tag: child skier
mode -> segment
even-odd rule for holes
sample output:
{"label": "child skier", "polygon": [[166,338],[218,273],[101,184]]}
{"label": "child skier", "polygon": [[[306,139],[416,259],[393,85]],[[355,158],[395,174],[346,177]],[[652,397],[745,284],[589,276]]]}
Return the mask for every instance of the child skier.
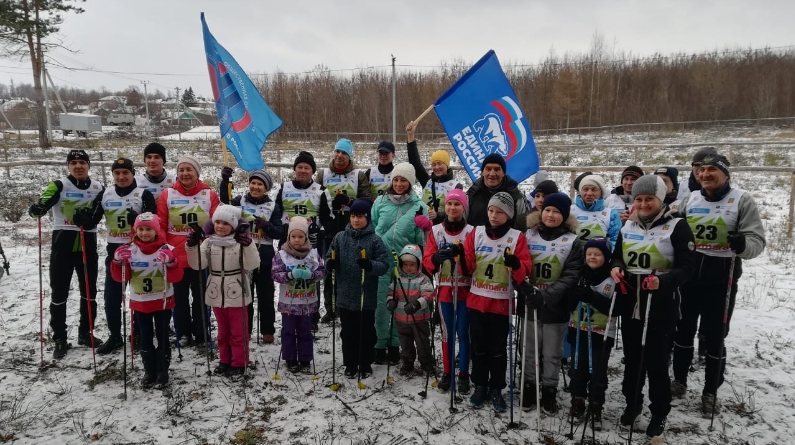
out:
{"label": "child skier", "polygon": [[566,297],[577,284],[582,266],[582,245],[576,237],[577,218],[570,213],[571,201],[566,194],[554,193],[546,196],[541,211],[528,215],[526,238],[533,266],[528,282],[521,282],[520,290],[529,306],[538,308],[537,332],[528,325],[533,320],[533,314],[529,312],[527,334],[523,352],[525,385],[521,407],[526,410],[537,404],[536,389],[535,344],[539,347],[541,395],[541,407],[549,414],[557,413],[557,390],[563,353],[564,334],[569,321],[569,303]]}
{"label": "child skier", "polygon": [[571,367],[569,371],[572,400],[569,416],[573,419],[582,417],[586,410],[586,396],[589,401],[590,417],[596,431],[601,430],[601,415],[608,383],[607,366],[616,334],[617,317],[611,319],[608,327],[608,316],[616,284],[610,275],[611,250],[609,241],[605,238],[591,238],[585,245],[585,266],[582,270],[579,284],[570,297],[575,310],[568,331],[568,340],[573,351],[577,349],[577,336],[580,335],[577,368]]}
{"label": "child skier", "polygon": [[415,359],[419,359],[422,369],[426,372],[431,372],[433,365],[430,338],[430,325],[431,311],[428,303],[433,304],[433,285],[429,278],[421,272],[421,261],[422,253],[419,245],[409,244],[402,249],[398,258],[399,278],[395,278],[387,294],[386,307],[394,316],[400,341],[402,365],[398,373],[405,376],[413,373]]}
{"label": "child skier", "polygon": [[[451,383],[451,356],[456,354],[447,349],[455,343],[456,334],[459,342],[459,368],[457,390],[460,394],[468,394],[470,390],[469,365],[470,359],[469,313],[466,304],[470,289],[470,278],[461,273],[460,264],[456,263],[452,247],[458,243],[462,245],[467,235],[474,230],[474,226],[468,225],[464,217],[468,202],[466,194],[463,190],[454,189],[449,191],[445,198],[445,218],[443,222],[434,226],[430,231],[423,256],[423,265],[427,271],[433,275],[438,273],[438,283],[437,296],[442,317],[442,338],[443,376],[437,388],[443,392],[449,391]],[[459,268],[457,272],[457,300],[454,325],[453,296],[453,267]],[[458,263],[462,262],[463,258],[459,257]]]}
{"label": "child skier", "polygon": [[313,249],[309,240],[308,225],[305,218],[292,218],[287,229],[287,240],[274,258],[271,273],[274,281],[280,283],[278,309],[282,316],[282,357],[291,372],[310,372],[310,363],[313,359],[313,335],[311,329],[312,322],[311,315],[317,312],[318,288],[316,282],[323,279],[325,272],[322,260],[317,251]]}
{"label": "child skier", "polygon": [[230,205],[220,205],[212,216],[212,230],[204,230],[207,237],[200,246],[192,234],[186,243],[186,251],[190,267],[195,270],[209,268],[209,277],[205,292],[205,303],[213,308],[218,327],[217,339],[219,354],[219,364],[214,372],[221,375],[239,376],[244,374],[247,363],[248,330],[246,305],[251,304],[250,285],[246,272],[259,267],[259,255],[248,231],[248,224],[241,220],[242,214],[240,208]]}
{"label": "child skier", "polygon": [[[375,323],[375,312],[377,301],[378,277],[388,272],[389,258],[386,247],[381,239],[376,234],[370,218],[371,202],[370,198],[357,198],[350,207],[349,224],[333,238],[325,259],[325,268],[329,271],[340,270],[348,273],[337,274],[335,294],[337,308],[341,324],[340,337],[342,341],[343,362],[346,378],[354,378],[359,374],[360,378],[365,378],[371,375],[376,338]],[[336,255],[337,259],[330,259],[333,251]],[[363,249],[365,256],[360,253]]]}
{"label": "child skier", "polygon": [[[139,328],[140,336],[139,349],[144,368],[143,387],[148,388],[155,384],[162,387],[168,384],[170,359],[169,328],[172,311],[175,305],[173,284],[182,280],[184,271],[173,253],[173,247],[165,243],[165,235],[161,232],[159,217],[147,211],[137,216],[133,228],[135,235],[131,244],[124,244],[116,248],[111,265],[112,279],[122,283],[122,268],[124,268],[124,281],[131,283],[130,308],[134,313],[134,323]],[[153,334],[157,337],[157,348],[154,347]]]}
{"label": "child skier", "polygon": [[515,214],[514,199],[507,192],[498,192],[491,197],[488,203],[488,225],[476,227],[466,238],[463,249],[465,260],[462,264],[465,276],[470,270],[473,279],[467,305],[470,311],[470,331],[472,342],[472,378],[475,388],[469,403],[476,409],[481,408],[489,395],[495,411],[503,413],[508,407],[500,391],[507,386],[505,377],[508,359],[506,352],[513,296],[510,280],[521,283],[531,272],[532,267],[525,235],[512,227]]}

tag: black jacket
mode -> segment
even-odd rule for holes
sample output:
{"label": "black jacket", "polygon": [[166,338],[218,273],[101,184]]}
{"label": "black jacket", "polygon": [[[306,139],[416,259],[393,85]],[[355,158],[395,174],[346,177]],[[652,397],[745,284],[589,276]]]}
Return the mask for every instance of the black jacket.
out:
{"label": "black jacket", "polygon": [[467,195],[469,203],[466,218],[471,225],[476,226],[487,225],[488,221],[488,203],[492,196],[497,193],[503,191],[508,193],[514,198],[515,206],[515,215],[513,220],[512,227],[523,232],[527,230],[527,215],[530,211],[530,206],[525,197],[518,187],[518,183],[509,176],[507,174],[500,185],[493,189],[486,186],[482,177],[477,180],[467,191]]}

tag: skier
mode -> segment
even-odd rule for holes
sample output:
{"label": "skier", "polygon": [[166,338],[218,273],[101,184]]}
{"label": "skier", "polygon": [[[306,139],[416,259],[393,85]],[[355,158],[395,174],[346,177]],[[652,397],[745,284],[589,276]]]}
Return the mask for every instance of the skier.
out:
{"label": "skier", "polygon": [[[570,214],[571,201],[567,195],[553,192],[545,197],[541,212],[531,213],[527,218],[528,229],[525,235],[533,267],[527,281],[522,280],[519,289],[526,300],[533,300],[530,305],[538,308],[538,333],[529,328],[522,355],[524,362],[522,368],[526,385],[523,392],[522,408],[528,410],[538,403],[536,399],[535,336],[539,337],[537,341],[541,366],[541,406],[546,413],[553,414],[558,410],[556,397],[561,365],[564,354],[564,334],[569,321],[569,303],[566,297],[577,285],[583,262],[583,248],[576,235],[577,218]],[[534,321],[531,313],[527,321]]]}
{"label": "skier", "polygon": [[472,378],[475,388],[469,402],[476,409],[480,409],[489,396],[495,412],[503,412],[508,408],[501,392],[506,387],[507,347],[510,320],[513,295],[510,280],[521,283],[531,272],[532,266],[525,235],[514,228],[515,208],[515,198],[506,192],[496,192],[488,202],[488,225],[477,227],[467,235],[463,248],[465,260],[462,264],[464,275],[472,275],[472,283],[467,303],[470,314],[470,332],[472,343]]}
{"label": "skier", "polygon": [[604,199],[606,188],[605,183],[601,176],[595,175],[587,175],[579,181],[579,194],[576,198],[571,210],[578,220],[578,235],[583,244],[593,237],[606,237],[610,239],[612,248],[614,247],[622,224],[618,210],[607,208]]}
{"label": "skier", "polygon": [[[450,387],[452,373],[456,371],[451,368],[451,359],[448,341],[457,337],[459,345],[458,361],[459,365],[457,391],[461,394],[470,394],[470,376],[469,371],[470,353],[469,312],[466,305],[471,279],[463,274],[460,268],[463,264],[463,257],[459,257],[456,264],[453,245],[462,244],[467,235],[475,229],[463,218],[467,208],[467,197],[463,190],[455,189],[446,194],[445,201],[445,221],[435,225],[429,233],[423,257],[423,265],[428,273],[433,275],[438,273],[438,283],[437,296],[442,317],[442,341],[443,377],[436,388],[446,393]],[[457,301],[454,316],[453,309],[453,275],[458,277],[457,290]],[[452,267],[459,268],[457,272],[453,272]],[[451,330],[458,334],[452,336]]]}
{"label": "skier", "polygon": [[[531,208],[531,212],[535,207],[534,203],[535,197],[535,191],[538,186],[543,182],[549,180],[549,174],[544,170],[540,170],[532,176],[533,180],[533,189],[526,193],[526,198]],[[540,211],[540,206],[543,202],[543,197],[542,200],[538,205]]]}
{"label": "skier", "polygon": [[[90,160],[88,154],[83,150],[70,150],[66,159],[69,175],[49,183],[38,200],[29,207],[29,214],[34,218],[42,218],[51,208],[53,212],[53,227],[50,260],[50,285],[51,289],[50,320],[54,343],[53,358],[58,359],[64,358],[70,345],[67,341],[66,303],[70,288],[73,272],[77,273],[80,292],[80,318],[78,330],[78,344],[82,346],[99,347],[102,343],[101,339],[92,336],[97,314],[96,307],[96,284],[98,269],[96,226],[102,217],[100,213],[97,217],[92,208],[92,201],[105,187],[89,178]],[[81,237],[85,242],[85,246],[81,241]]]}
{"label": "skier", "polygon": [[696,151],[691,160],[691,171],[687,183],[679,187],[678,194],[677,196],[680,201],[685,199],[693,192],[701,190],[701,186],[697,174],[702,164],[703,159],[708,156],[718,154],[716,148],[709,146],[703,147]]}
{"label": "skier", "polygon": [[679,316],[680,298],[678,288],[690,278],[695,267],[693,256],[694,239],[686,220],[674,217],[664,202],[667,187],[658,175],[647,175],[638,179],[633,186],[634,211],[622,229],[613,253],[611,276],[620,285],[615,308],[622,318],[621,330],[624,341],[625,363],[622,392],[626,399],[626,407],[619,420],[622,425],[632,427],[644,408],[642,390],[648,376],[651,419],[645,431],[648,437],[661,436],[664,432],[671,399],[668,359],[672,338]]}
{"label": "skier", "polygon": [[678,198],[678,189],[679,185],[678,178],[678,170],[673,167],[659,167],[654,173],[662,178],[666,186],[666,195],[664,200],[664,204],[668,205],[671,210],[675,213],[677,212],[681,201]]}
{"label": "skier", "polygon": [[[432,226],[427,214],[426,207],[411,187],[416,181],[414,167],[405,162],[396,165],[392,173],[392,183],[386,193],[375,200],[371,212],[376,234],[383,240],[388,251],[395,253],[400,251],[407,244],[425,245],[426,233]],[[400,360],[398,335],[396,331],[389,332],[391,315],[386,306],[386,297],[390,287],[392,274],[386,274],[379,279],[378,294],[378,305],[376,311],[376,328],[378,337],[375,353],[375,364],[384,364],[387,360],[392,364],[397,364]],[[390,270],[397,266],[391,257],[389,262]]]}
{"label": "skier", "polygon": [[374,201],[378,196],[383,195],[391,184],[391,174],[394,167],[393,161],[395,157],[395,147],[393,143],[389,141],[381,141],[377,147],[377,151],[378,165],[367,170],[365,174],[370,184],[370,189],[371,199]]}
{"label": "skier", "polygon": [[[146,211],[137,216],[133,226],[134,236],[132,243],[119,245],[110,257],[114,258],[110,265],[113,280],[122,283],[122,268],[124,268],[124,280],[130,283],[130,309],[134,311],[135,325],[140,333],[139,349],[144,368],[144,376],[141,383],[145,389],[155,384],[162,386],[168,385],[171,354],[170,345],[168,341],[171,310],[175,307],[173,283],[179,282],[182,278],[184,271],[173,251],[173,247],[166,244],[158,216]],[[156,349],[154,345],[154,338],[158,339]]]}
{"label": "skier", "polygon": [[486,225],[488,221],[488,206],[493,195],[499,192],[504,192],[510,195],[514,202],[513,206],[516,217],[512,219],[513,228],[524,232],[526,228],[526,216],[530,211],[530,206],[523,193],[519,190],[517,182],[506,174],[506,164],[504,158],[495,152],[483,158],[481,176],[467,191],[469,206],[467,217],[468,222],[475,227]]}
{"label": "skier", "polygon": [[219,357],[219,364],[215,370],[216,374],[238,377],[244,374],[248,359],[248,344],[247,311],[244,306],[250,304],[252,299],[250,293],[244,290],[246,286],[251,286],[245,273],[260,266],[259,255],[250,235],[248,223],[243,222],[241,209],[230,205],[220,205],[212,215],[212,229],[203,231],[207,237],[199,246],[198,239],[191,234],[185,246],[189,267],[197,271],[209,269],[209,276],[204,294],[206,304],[212,308],[218,327],[217,338]]}
{"label": "skier", "polygon": [[535,186],[534,190],[530,194],[532,199],[531,203],[532,207],[529,214],[542,211],[544,201],[547,196],[560,193],[557,184],[551,180],[544,180]]}
{"label": "skier", "polygon": [[[327,271],[348,271],[349,273],[337,274],[336,285],[336,301],[340,319],[343,360],[346,378],[354,378],[358,373],[361,378],[365,378],[372,374],[373,350],[376,343],[375,314],[378,297],[378,277],[387,274],[389,265],[389,254],[382,240],[376,233],[371,221],[371,202],[369,197],[354,200],[350,207],[349,225],[335,236],[325,257],[325,267]],[[331,252],[335,252],[337,259],[331,259]],[[360,256],[363,250],[366,257]],[[357,279],[361,273],[361,281]]]}
{"label": "skier", "polygon": [[[251,284],[251,295],[256,290],[259,326],[263,343],[270,344],[274,343],[275,325],[274,293],[275,289],[274,281],[271,275],[271,270],[274,253],[273,241],[282,239],[285,231],[283,225],[281,208],[272,201],[268,195],[273,185],[273,181],[269,173],[263,170],[255,170],[249,174],[248,191],[245,195],[236,197],[231,200],[231,205],[241,207],[242,216],[251,227],[251,236],[257,246],[260,258],[260,266],[252,271]],[[230,204],[228,190],[233,169],[227,166],[222,169],[218,195],[221,202],[225,204]],[[249,337],[252,333],[254,322],[254,311],[253,304],[248,307],[248,317]]]}
{"label": "skier", "polygon": [[188,267],[185,249],[185,244],[191,231],[191,225],[195,223],[201,227],[210,219],[220,202],[217,194],[206,184],[200,180],[201,166],[197,160],[190,156],[182,156],[177,163],[177,179],[172,188],[163,191],[157,201],[157,213],[168,244],[173,246],[180,265],[186,268],[182,281],[175,284],[174,289],[176,305],[174,316],[175,331],[183,346],[194,344],[204,346],[208,333],[203,329],[201,303],[199,299],[200,291],[200,277],[199,272]]}
{"label": "skier", "polygon": [[429,174],[420,157],[415,135],[416,124],[412,121],[406,126],[407,136],[407,148],[409,163],[414,167],[417,179],[423,188],[422,200],[429,206],[429,217],[434,225],[443,222],[445,218],[444,209],[446,194],[455,189],[463,190],[464,186],[454,178],[453,171],[449,169],[450,163],[450,156],[446,150],[437,150],[431,156],[431,174]]}
{"label": "skier", "polygon": [[323,262],[316,249],[312,248],[308,235],[308,224],[304,218],[292,218],[287,229],[287,240],[273,259],[271,272],[273,280],[280,283],[279,290],[278,310],[282,315],[282,349],[281,354],[290,372],[310,373],[310,364],[313,359],[313,335],[311,329],[311,315],[317,311],[318,294],[316,282],[322,280],[325,273]]}
{"label": "skier", "polygon": [[732,187],[730,179],[729,162],[723,155],[715,154],[705,156],[697,173],[701,188],[700,193],[694,192],[682,202],[680,208],[695,236],[696,248],[696,275],[682,287],[682,319],[679,323],[674,341],[674,349],[672,394],[681,398],[686,392],[689,368],[693,355],[693,342],[696,332],[696,322],[700,314],[707,352],[701,408],[704,414],[709,415],[718,408],[716,397],[719,388],[723,382],[726,356],[725,338],[728,334],[737,291],[737,283],[742,273],[742,260],[753,259],[762,253],[766,244],[764,229],[757,206],[749,192]]}
{"label": "skier", "polygon": [[[146,212],[156,213],[155,198],[149,190],[138,188],[134,177],[135,173],[132,160],[125,158],[119,158],[112,164],[111,171],[114,181],[114,188],[104,190],[98,194],[93,203],[95,212],[104,213],[108,230],[107,235],[107,255],[105,260],[106,274],[104,291],[105,313],[110,333],[108,340],[101,346],[97,348],[97,354],[106,354],[123,347],[126,339],[122,339],[122,315],[122,284],[113,278],[110,263],[118,247],[129,243],[132,235],[131,230],[139,214]],[[165,239],[161,236],[160,242],[165,243]]]}
{"label": "skier", "polygon": [[165,147],[156,142],[152,142],[144,148],[144,161],[146,168],[145,173],[134,177],[138,186],[147,190],[154,196],[156,201],[159,197],[164,189],[171,188],[176,181],[176,177],[172,174],[167,172],[164,168],[166,161],[166,154]]}
{"label": "skier", "polygon": [[612,190],[610,195],[605,198],[605,207],[618,210],[622,225],[624,224],[632,210],[632,188],[636,180],[644,175],[644,171],[640,167],[634,166],[628,166],[621,172],[621,184]]}

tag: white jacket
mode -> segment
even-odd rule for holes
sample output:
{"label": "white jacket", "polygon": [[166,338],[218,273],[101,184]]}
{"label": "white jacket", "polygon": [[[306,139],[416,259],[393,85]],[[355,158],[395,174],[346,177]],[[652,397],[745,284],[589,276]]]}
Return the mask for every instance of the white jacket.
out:
{"label": "white jacket", "polygon": [[[193,270],[200,270],[198,252],[201,251],[201,269],[209,268],[209,276],[205,292],[205,303],[212,307],[226,308],[243,306],[242,299],[245,290],[245,305],[251,304],[252,300],[250,289],[250,272],[260,266],[260,258],[255,244],[253,243],[245,247],[236,242],[230,245],[221,245],[214,243],[212,238],[208,238],[199,246],[185,246],[189,265]],[[246,273],[244,278],[241,269],[241,246],[242,250],[242,268]]]}

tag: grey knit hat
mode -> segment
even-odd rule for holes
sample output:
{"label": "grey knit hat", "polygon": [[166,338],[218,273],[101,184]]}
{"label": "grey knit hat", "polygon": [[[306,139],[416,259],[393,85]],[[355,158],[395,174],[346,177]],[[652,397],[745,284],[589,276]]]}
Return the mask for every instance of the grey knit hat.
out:
{"label": "grey knit hat", "polygon": [[249,183],[253,179],[257,179],[263,182],[267,190],[271,190],[273,185],[273,180],[270,174],[264,170],[255,170],[250,173],[249,178]]}
{"label": "grey knit hat", "polygon": [[718,153],[715,147],[708,146],[700,148],[692,157],[691,163],[701,162],[709,155],[714,155]]}
{"label": "grey knit hat", "polygon": [[509,193],[505,192],[498,192],[489,199],[488,206],[489,207],[495,206],[504,212],[508,215],[509,219],[513,219],[515,214],[515,204],[513,199]]}
{"label": "grey knit hat", "polygon": [[632,190],[632,197],[633,201],[638,195],[649,195],[656,196],[662,203],[664,200],[667,192],[667,188],[661,177],[657,175],[646,175],[639,178],[634,184]]}

